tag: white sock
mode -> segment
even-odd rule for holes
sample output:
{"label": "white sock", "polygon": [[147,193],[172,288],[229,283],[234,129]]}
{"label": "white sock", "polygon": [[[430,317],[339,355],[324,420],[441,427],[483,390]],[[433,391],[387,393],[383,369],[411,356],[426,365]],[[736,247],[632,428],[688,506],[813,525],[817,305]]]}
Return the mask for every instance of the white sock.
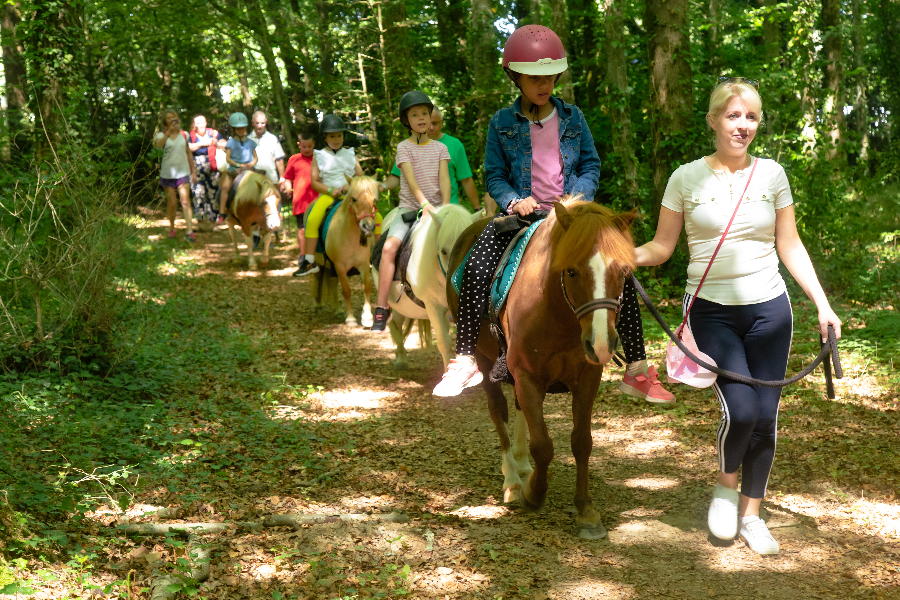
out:
{"label": "white sock", "polygon": [[634,376],[641,374],[646,374],[649,368],[648,364],[646,360],[641,360],[628,364],[626,367],[626,371],[629,375]]}
{"label": "white sock", "polygon": [[313,254],[306,254],[305,256],[305,260],[309,263],[313,263],[315,258]]}

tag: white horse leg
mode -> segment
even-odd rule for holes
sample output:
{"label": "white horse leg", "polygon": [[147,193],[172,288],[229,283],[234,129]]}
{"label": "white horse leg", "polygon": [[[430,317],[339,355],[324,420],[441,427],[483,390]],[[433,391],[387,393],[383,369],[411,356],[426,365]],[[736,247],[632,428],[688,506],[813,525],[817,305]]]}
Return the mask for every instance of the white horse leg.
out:
{"label": "white horse leg", "polygon": [[449,329],[449,322],[447,318],[447,311],[445,307],[430,302],[426,304],[426,310],[433,329],[437,327],[437,345],[442,357],[444,369],[446,371],[452,356]]}
{"label": "white horse leg", "polygon": [[252,232],[250,236],[245,236],[245,242],[247,246],[248,252],[248,266],[249,270],[257,270],[257,265],[256,260],[254,254],[253,241]]}
{"label": "white horse leg", "polygon": [[370,303],[370,297],[373,284],[371,270],[364,266],[361,270],[363,272],[364,280],[364,301],[361,319],[362,326],[370,329],[374,322],[374,320]]}
{"label": "white horse leg", "polygon": [[[503,502],[509,504],[519,503],[523,482],[519,469],[519,464],[515,457],[515,443],[505,452],[501,451],[501,469],[504,476],[503,489]],[[506,423],[501,424],[502,431],[498,432],[501,438],[509,439],[509,429]],[[515,432],[517,433],[519,429],[517,422]]]}
{"label": "white horse leg", "polygon": [[525,479],[531,474],[533,468],[529,460],[529,450],[527,440],[527,423],[523,411],[517,408],[511,450],[515,464],[516,462],[519,477]]}
{"label": "white horse leg", "polygon": [[413,319],[407,319],[398,313],[394,313],[393,317],[388,326],[395,346],[395,361],[394,365],[396,370],[405,370],[409,367],[405,342],[406,338],[409,333],[408,329],[404,327],[404,324],[413,323]]}

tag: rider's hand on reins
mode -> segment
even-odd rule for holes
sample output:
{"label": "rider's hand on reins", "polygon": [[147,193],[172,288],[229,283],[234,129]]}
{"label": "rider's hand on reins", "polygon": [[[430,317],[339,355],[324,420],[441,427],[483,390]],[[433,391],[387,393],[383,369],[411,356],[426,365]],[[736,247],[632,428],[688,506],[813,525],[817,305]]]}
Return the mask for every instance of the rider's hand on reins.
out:
{"label": "rider's hand on reins", "polygon": [[525,216],[534,212],[538,207],[538,203],[534,200],[532,196],[520,200],[510,209],[511,213],[521,216]]}

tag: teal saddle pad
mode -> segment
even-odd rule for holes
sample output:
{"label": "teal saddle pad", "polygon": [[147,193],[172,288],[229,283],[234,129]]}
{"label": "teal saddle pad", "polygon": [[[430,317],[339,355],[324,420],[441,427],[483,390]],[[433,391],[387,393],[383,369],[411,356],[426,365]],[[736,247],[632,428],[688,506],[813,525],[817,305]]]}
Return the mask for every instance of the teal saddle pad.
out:
{"label": "teal saddle pad", "polygon": [[332,220],[337,210],[343,201],[335,202],[328,208],[321,226],[319,238],[317,244],[316,251],[325,255],[325,239]]}
{"label": "teal saddle pad", "polygon": [[[506,250],[495,271],[491,286],[489,302],[489,310],[493,321],[495,321],[506,300],[526,249],[531,237],[543,220],[539,220],[517,234]],[[468,261],[475,246],[473,245],[464,260],[451,276],[451,282],[456,293],[460,293],[465,265]]]}

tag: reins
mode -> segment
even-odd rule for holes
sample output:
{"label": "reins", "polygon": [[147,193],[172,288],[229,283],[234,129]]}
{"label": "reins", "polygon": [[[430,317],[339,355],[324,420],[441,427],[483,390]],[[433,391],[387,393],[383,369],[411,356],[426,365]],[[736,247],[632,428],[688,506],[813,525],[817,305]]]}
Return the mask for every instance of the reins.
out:
{"label": "reins", "polygon": [[[843,372],[839,357],[838,346],[835,331],[830,324],[827,329],[828,342],[822,343],[820,339],[821,351],[813,362],[799,373],[789,378],[775,381],[765,381],[739,374],[711,365],[694,355],[670,328],[653,303],[633,273],[631,277],[634,285],[645,305],[672,341],[691,359],[696,363],[712,372],[735,381],[749,385],[772,388],[784,387],[802,379],[811,373],[822,362],[824,366],[827,394],[830,399],[835,399],[831,368],[832,362],[834,366],[834,378],[843,379]],[[831,354],[831,363],[825,360]]]}

